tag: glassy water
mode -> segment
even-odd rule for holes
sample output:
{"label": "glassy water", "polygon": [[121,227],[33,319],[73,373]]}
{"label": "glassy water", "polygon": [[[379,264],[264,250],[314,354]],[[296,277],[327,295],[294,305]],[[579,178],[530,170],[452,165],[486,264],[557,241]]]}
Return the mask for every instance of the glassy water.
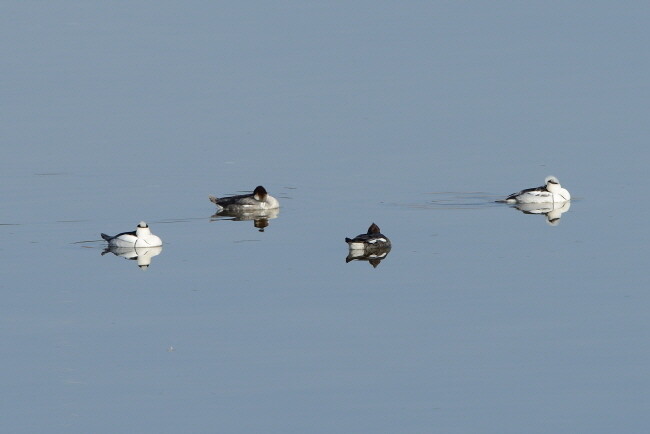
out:
{"label": "glassy water", "polygon": [[[7,432],[621,432],[643,432],[648,425],[649,351],[646,201],[648,62],[644,45],[648,10],[580,2],[569,5],[347,3],[322,5],[299,2],[230,4],[157,2],[104,6],[71,1],[52,4],[9,2],[1,15],[5,78],[2,103],[0,247],[3,424]],[[218,215],[207,197],[250,191],[260,183],[282,202],[279,213],[262,222]],[[548,174],[556,175],[575,199],[565,209],[518,209],[494,201],[522,188],[540,185]],[[106,253],[99,234],[133,230],[142,219],[165,241],[160,251]],[[375,267],[367,261],[348,262],[345,238],[365,232],[372,221],[392,240],[392,251]]]}

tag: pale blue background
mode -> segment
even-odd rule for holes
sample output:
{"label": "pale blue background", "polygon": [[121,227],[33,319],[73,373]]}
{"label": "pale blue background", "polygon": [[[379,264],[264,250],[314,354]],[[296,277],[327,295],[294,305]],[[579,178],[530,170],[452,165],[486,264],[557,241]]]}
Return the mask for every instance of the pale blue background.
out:
{"label": "pale blue background", "polygon": [[[5,432],[109,432],[599,433],[647,432],[650,382],[647,199],[648,140],[649,8],[644,2],[168,2],[4,1],[0,7],[1,91],[0,184],[0,264],[2,300],[0,304],[1,414]],[[491,201],[519,189],[540,185],[548,174],[556,175],[576,199],[557,227]],[[211,221],[215,209],[206,197],[253,189],[262,183],[284,206],[263,234],[249,222]],[[145,273],[132,262],[102,253],[99,233],[131,230],[144,218],[166,244]],[[345,263],[345,237],[364,232],[373,220],[393,240],[394,249],[376,270],[366,263]]]}

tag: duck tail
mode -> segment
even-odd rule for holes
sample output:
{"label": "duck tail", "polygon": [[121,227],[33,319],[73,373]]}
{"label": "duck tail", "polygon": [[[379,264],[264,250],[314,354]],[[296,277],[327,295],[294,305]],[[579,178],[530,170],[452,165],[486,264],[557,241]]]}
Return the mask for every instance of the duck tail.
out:
{"label": "duck tail", "polygon": [[209,195],[209,200],[215,204],[218,204],[218,200],[220,200],[216,197],[211,195]]}
{"label": "duck tail", "polygon": [[106,234],[102,233],[101,232],[101,237],[106,241],[110,241],[110,240],[112,237]]}

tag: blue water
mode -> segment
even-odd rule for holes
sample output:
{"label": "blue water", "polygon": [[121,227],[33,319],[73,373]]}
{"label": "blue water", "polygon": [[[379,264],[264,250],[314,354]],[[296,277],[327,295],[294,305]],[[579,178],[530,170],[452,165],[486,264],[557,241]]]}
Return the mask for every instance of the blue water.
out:
{"label": "blue water", "polygon": [[[647,113],[649,60],[646,51],[648,8],[589,2],[539,4],[434,2],[426,5],[391,2],[325,3],[290,2],[231,4],[206,2],[46,3],[10,1],[0,8],[3,63],[0,152],[0,271],[2,286],[0,324],[3,431],[12,432],[240,432],[471,433],[644,432],[650,420],[647,414],[650,380],[647,203],[643,198],[649,156]],[[537,186],[553,173],[575,198],[557,225],[493,201],[522,188]],[[216,210],[207,197],[250,191],[260,183],[282,202],[279,214],[261,233],[252,222],[213,218]],[[166,244],[145,271],[134,261],[106,254],[99,234],[132,230],[144,219]],[[372,221],[392,240],[392,252],[375,268],[361,260],[347,263],[345,238],[365,232]]]}

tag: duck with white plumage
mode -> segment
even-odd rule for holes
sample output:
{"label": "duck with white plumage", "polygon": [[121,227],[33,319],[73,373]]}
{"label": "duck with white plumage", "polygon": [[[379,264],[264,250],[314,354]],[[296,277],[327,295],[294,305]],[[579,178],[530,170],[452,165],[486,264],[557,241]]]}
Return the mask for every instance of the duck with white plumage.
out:
{"label": "duck with white plumage", "polygon": [[559,180],[554,176],[548,176],[545,180],[545,185],[539,187],[529,188],[510,195],[504,199],[496,202],[512,203],[555,203],[566,202],[571,199],[570,193],[564,188],[560,184]]}
{"label": "duck with white plumage", "polygon": [[137,226],[135,231],[120,233],[114,236],[110,236],[106,234],[102,233],[101,236],[111,247],[128,247],[132,248],[139,247],[157,247],[162,245],[162,240],[157,236],[152,233],[146,222],[142,221]]}

